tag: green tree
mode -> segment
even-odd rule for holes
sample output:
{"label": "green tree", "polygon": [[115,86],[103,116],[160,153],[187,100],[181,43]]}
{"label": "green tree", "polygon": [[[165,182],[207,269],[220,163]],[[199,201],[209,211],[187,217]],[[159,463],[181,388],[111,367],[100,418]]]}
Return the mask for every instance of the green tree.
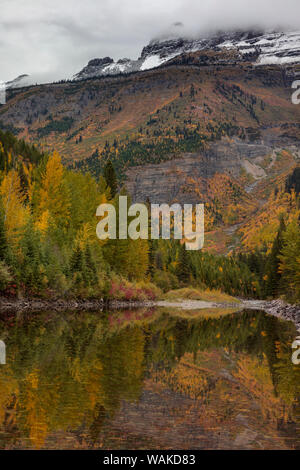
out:
{"label": "green tree", "polygon": [[274,297],[279,295],[281,278],[281,273],[279,269],[280,260],[279,256],[283,247],[283,238],[286,227],[285,228],[285,223],[283,218],[281,218],[278,232],[273,244],[272,249],[267,261],[266,268],[266,275],[265,292],[266,296],[270,296]]}
{"label": "green tree", "polygon": [[153,278],[154,270],[155,269],[154,262],[155,262],[154,255],[154,244],[153,240],[149,240],[148,245],[149,266],[148,267],[147,274],[149,274],[151,278]]}
{"label": "green tree", "polygon": [[90,245],[86,245],[84,253],[84,258],[87,278],[90,284],[94,284],[96,282],[97,278],[97,271],[96,266],[93,259],[91,250]]}
{"label": "green tree", "polygon": [[0,261],[4,261],[6,259],[7,251],[8,247],[6,238],[5,231],[4,219],[2,214],[0,211]]}
{"label": "green tree", "polygon": [[180,282],[184,284],[188,284],[190,282],[191,274],[191,267],[188,253],[186,250],[185,244],[181,244],[179,249],[177,266],[176,269],[176,273],[178,278]]}
{"label": "green tree", "polygon": [[295,221],[289,224],[283,237],[283,246],[281,254],[279,255],[280,263],[279,269],[283,279],[283,283],[286,290],[294,300],[300,300],[300,226],[298,221]]}
{"label": "green tree", "polygon": [[83,253],[79,245],[77,245],[74,250],[71,257],[70,264],[70,270],[73,275],[76,272],[83,272],[84,268],[84,258]]}
{"label": "green tree", "polygon": [[118,186],[117,181],[116,173],[111,161],[110,160],[105,164],[103,175],[106,181],[107,186],[110,188],[111,197],[114,198],[117,193]]}
{"label": "green tree", "polygon": [[29,287],[35,291],[39,291],[42,287],[45,280],[45,267],[43,263],[43,259],[42,248],[38,232],[34,230],[32,222],[30,220],[26,226],[23,238],[21,244],[23,255],[23,261],[19,268],[19,273],[20,279]]}

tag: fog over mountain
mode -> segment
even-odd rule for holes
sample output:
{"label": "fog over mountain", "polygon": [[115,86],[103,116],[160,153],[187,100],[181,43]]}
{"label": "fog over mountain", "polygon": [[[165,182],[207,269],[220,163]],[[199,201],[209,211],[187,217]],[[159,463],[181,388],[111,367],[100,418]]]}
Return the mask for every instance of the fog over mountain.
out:
{"label": "fog over mountain", "polygon": [[0,80],[9,81],[22,74],[29,74],[38,82],[51,81],[73,76],[92,58],[109,56],[116,60],[126,57],[137,60],[143,47],[153,38],[164,39],[178,35],[191,38],[201,36],[219,30],[230,30],[259,28],[265,30],[300,30],[300,7],[299,0],[251,0],[212,0],[201,3],[197,0],[154,0],[150,2],[146,0],[87,0],[83,2],[75,0],[67,0],[63,2],[56,0],[2,0],[0,20]]}

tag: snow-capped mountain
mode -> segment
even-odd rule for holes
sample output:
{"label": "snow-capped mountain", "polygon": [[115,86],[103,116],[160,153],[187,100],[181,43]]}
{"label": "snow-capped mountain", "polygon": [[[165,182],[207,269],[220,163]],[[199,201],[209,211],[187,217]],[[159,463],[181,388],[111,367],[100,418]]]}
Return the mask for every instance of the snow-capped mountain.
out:
{"label": "snow-capped mountain", "polygon": [[276,65],[296,64],[300,64],[300,32],[264,32],[254,31],[248,32],[241,31],[237,32],[219,33],[210,36],[196,39],[192,39],[181,37],[176,37],[151,40],[147,46],[143,48],[141,55],[138,60],[121,59],[116,62],[111,57],[106,57],[102,59],[93,59],[77,74],[72,78],[75,80],[80,80],[93,77],[126,73],[135,71],[152,69],[161,65],[179,55],[186,53],[209,50],[219,51],[232,50],[236,52],[241,61],[249,61],[257,65],[278,64]]}
{"label": "snow-capped mountain", "polygon": [[[207,51],[219,53],[223,51],[235,51],[235,61],[250,62],[257,66],[274,64],[283,66],[300,64],[300,31],[292,32],[281,32],[239,31],[237,32],[222,32],[199,38],[178,37],[174,34],[151,40],[148,45],[144,47],[139,58],[135,61],[125,58],[115,61],[109,57],[91,59],[82,70],[71,78],[76,81],[95,77],[116,75],[152,69],[160,66],[183,54],[193,53],[199,51]],[[23,74],[11,81],[6,82],[6,88],[18,88],[35,85],[37,83],[45,83],[39,78]],[[216,63],[220,60],[216,53]]]}
{"label": "snow-capped mountain", "polygon": [[236,48],[243,55],[248,54],[257,53],[258,57],[256,63],[257,65],[276,64],[282,65],[287,64],[295,64],[300,63],[300,32],[294,32],[282,33],[274,32],[260,35],[253,37],[243,37],[239,39],[233,38],[229,38],[217,47],[229,49]]}
{"label": "snow-capped mountain", "polygon": [[90,60],[87,65],[77,74],[72,78],[75,80],[80,80],[92,77],[107,75],[116,75],[122,73],[126,73],[134,71],[140,68],[136,65],[138,61],[133,61],[127,58],[121,59],[116,62],[110,57],[106,57],[102,58],[98,58]]}
{"label": "snow-capped mountain", "polygon": [[26,74],[24,74],[19,76],[13,80],[9,81],[6,82],[5,85],[7,89],[15,88],[19,88],[33,85],[36,83],[33,79],[33,78]]}

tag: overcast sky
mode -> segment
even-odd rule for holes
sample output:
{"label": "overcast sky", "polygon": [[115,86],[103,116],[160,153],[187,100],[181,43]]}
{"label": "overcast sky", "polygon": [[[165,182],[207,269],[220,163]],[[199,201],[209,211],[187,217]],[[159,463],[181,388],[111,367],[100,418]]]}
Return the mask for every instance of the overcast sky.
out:
{"label": "overcast sky", "polygon": [[26,73],[44,80],[67,78],[80,70],[91,58],[109,56],[118,59],[124,57],[137,58],[140,54],[142,47],[148,43],[150,39],[164,33],[174,22],[183,22],[185,30],[194,35],[209,29],[225,29],[231,27],[246,27],[255,25],[270,28],[280,25],[294,29],[300,29],[300,0],[79,0],[0,0],[0,80],[10,80],[21,74]]}

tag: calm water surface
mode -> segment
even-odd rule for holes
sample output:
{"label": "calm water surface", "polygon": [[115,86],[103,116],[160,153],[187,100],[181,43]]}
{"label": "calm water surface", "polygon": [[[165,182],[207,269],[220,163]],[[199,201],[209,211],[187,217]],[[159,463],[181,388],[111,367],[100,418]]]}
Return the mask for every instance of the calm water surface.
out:
{"label": "calm water surface", "polygon": [[297,449],[297,427],[300,367],[291,363],[291,345],[297,335],[292,323],[282,321],[258,311],[246,311],[239,313],[220,311],[185,312],[162,310],[141,310],[104,313],[25,313],[2,317],[0,321],[0,339],[5,341],[7,348],[7,365],[0,365],[0,448],[5,449],[222,449]]}

